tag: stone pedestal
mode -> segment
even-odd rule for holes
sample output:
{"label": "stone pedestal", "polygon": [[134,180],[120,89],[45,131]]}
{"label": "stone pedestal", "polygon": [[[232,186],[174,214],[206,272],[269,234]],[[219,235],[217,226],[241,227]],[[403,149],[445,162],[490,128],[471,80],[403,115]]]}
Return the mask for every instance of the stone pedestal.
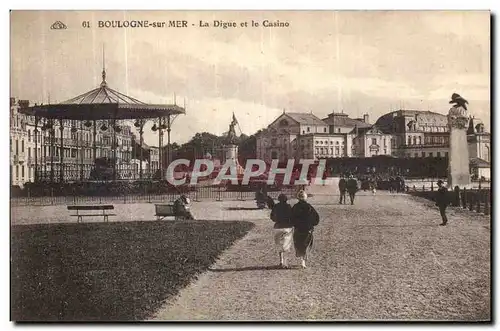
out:
{"label": "stone pedestal", "polygon": [[453,189],[456,185],[462,188],[470,186],[469,156],[466,132],[468,127],[469,118],[466,110],[462,107],[455,106],[450,109],[448,116],[448,126],[450,130],[450,144],[449,157],[448,180],[448,187]]}
{"label": "stone pedestal", "polygon": [[224,163],[228,160],[233,160],[237,165],[238,163],[238,146],[233,144],[229,144],[231,145],[225,145],[224,148]]}

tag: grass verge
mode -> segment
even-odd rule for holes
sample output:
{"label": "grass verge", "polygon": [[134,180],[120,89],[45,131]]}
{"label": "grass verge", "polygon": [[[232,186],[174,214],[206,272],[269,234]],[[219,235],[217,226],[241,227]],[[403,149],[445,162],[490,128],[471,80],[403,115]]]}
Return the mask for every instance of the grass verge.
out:
{"label": "grass verge", "polygon": [[172,221],[156,221],[152,222],[130,222],[67,224],[44,224],[17,226],[11,227],[11,320],[18,321],[119,321],[142,320],[148,317],[162,305],[165,300],[175,295],[212,264],[223,250],[227,249],[235,240],[244,236],[254,225],[249,222],[209,221],[176,222]]}

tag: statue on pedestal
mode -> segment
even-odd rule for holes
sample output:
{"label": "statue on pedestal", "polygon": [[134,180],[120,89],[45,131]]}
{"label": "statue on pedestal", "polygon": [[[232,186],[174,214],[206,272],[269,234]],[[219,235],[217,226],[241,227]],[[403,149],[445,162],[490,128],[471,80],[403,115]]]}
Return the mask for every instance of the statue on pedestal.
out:
{"label": "statue on pedestal", "polygon": [[464,187],[468,186],[470,182],[469,157],[468,152],[468,145],[466,136],[466,132],[469,125],[470,118],[467,109],[468,101],[456,93],[453,94],[449,103],[453,105],[448,114],[448,125],[450,132],[449,166],[448,173],[448,186],[454,188],[455,186]]}
{"label": "statue on pedestal", "polygon": [[468,101],[466,100],[457,93],[453,93],[451,100],[449,103],[454,105],[449,111],[448,118],[448,123],[451,128],[465,129],[468,125],[469,119],[467,108]]}

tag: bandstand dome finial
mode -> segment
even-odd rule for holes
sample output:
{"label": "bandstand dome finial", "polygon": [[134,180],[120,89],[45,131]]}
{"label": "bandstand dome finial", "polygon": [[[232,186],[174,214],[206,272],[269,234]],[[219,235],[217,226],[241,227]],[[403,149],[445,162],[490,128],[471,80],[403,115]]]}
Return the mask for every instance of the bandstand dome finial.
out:
{"label": "bandstand dome finial", "polygon": [[105,55],[104,44],[103,46],[103,63],[102,78],[101,87],[105,87],[107,86],[106,79],[105,62]]}

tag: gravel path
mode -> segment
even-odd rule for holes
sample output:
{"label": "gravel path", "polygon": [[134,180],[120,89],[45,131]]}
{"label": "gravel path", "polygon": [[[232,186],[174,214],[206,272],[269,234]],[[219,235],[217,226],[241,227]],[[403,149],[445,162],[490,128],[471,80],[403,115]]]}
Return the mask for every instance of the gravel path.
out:
{"label": "gravel path", "polygon": [[[440,221],[439,213],[431,202],[411,196],[378,192],[375,196],[368,194],[360,195],[355,205],[339,205],[327,196],[319,194],[309,200],[320,212],[321,222],[315,231],[315,249],[307,270],[299,270],[293,251],[287,255],[293,268],[284,270],[274,268],[278,261],[272,242],[272,224],[265,211],[239,211],[232,215],[226,214],[224,218],[237,215],[244,219],[251,217],[257,226],[247,236],[234,244],[211,269],[183,291],[174,301],[168,303],[152,318],[156,320],[377,320],[490,320],[490,218],[467,211],[450,211],[449,225],[445,227],[437,226]],[[253,207],[253,202],[239,202],[240,207]]]}

